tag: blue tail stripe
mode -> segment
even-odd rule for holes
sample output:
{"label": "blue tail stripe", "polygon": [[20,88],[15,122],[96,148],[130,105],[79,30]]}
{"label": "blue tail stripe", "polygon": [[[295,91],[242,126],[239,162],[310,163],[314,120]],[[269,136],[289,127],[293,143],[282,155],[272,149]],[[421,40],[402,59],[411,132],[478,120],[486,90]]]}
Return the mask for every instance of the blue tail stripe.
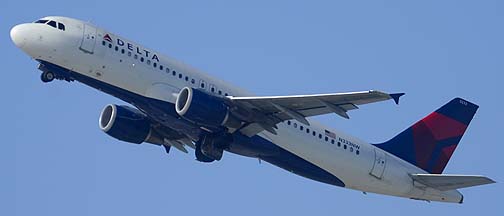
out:
{"label": "blue tail stripe", "polygon": [[[478,108],[479,106],[477,105],[460,98],[456,98],[452,100],[449,103],[442,107],[435,112],[439,113],[456,120],[466,125],[468,125],[472,119],[474,114]],[[460,107],[465,107],[463,108]]]}
{"label": "blue tail stripe", "polygon": [[384,143],[380,144],[376,144],[374,145],[388,152],[393,154],[402,159],[410,163],[415,164],[416,162],[416,157],[415,152],[414,145],[408,145],[404,142],[408,140],[413,140],[413,132],[412,128],[409,128],[404,131],[390,140]]}
{"label": "blue tail stripe", "polygon": [[457,143],[459,143],[462,137],[463,136],[458,136],[460,137],[456,137],[448,138],[438,142],[437,143],[436,147],[432,154],[432,156],[429,161],[428,164],[428,170],[429,172],[433,170],[436,163],[441,155],[443,149],[446,147],[453,145],[457,145]]}

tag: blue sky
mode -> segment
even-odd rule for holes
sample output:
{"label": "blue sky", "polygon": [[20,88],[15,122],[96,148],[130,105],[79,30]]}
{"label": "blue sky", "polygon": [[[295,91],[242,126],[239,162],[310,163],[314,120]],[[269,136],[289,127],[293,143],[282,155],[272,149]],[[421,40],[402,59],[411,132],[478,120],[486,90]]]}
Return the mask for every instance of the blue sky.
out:
{"label": "blue sky", "polygon": [[183,61],[211,74],[262,95],[275,95],[337,92],[376,89],[392,92],[407,92],[399,106],[386,102],[365,106],[350,113],[351,119],[347,120],[331,115],[317,117],[322,123],[372,142],[385,141],[457,95],[481,106],[444,173],[488,175],[498,182],[504,182],[501,159],[504,149],[501,137],[504,105],[501,89],[504,51],[503,3],[499,1],[234,1],[137,1],[133,3],[114,1],[20,1],[6,0],[0,9],[0,56],[3,61],[3,80],[0,90],[4,103],[0,108],[4,120],[0,127],[2,138],[0,152],[0,215],[199,215],[203,214],[242,215],[335,215],[339,214],[436,215],[494,215],[501,211],[503,187],[501,183],[462,190],[466,203],[459,205],[423,202],[374,194],[363,195],[359,192],[331,186],[305,179],[266,163],[259,164],[257,160],[228,154],[219,163],[205,164],[196,162],[193,155],[174,151],[167,156],[161,148],[150,145],[133,145],[117,141],[98,130],[98,117],[102,107],[109,103],[124,103],[79,83],[54,82],[49,84],[41,84],[35,62],[15,47],[9,37],[9,29],[16,24],[32,21],[47,15],[62,15],[90,21],[113,32]]}

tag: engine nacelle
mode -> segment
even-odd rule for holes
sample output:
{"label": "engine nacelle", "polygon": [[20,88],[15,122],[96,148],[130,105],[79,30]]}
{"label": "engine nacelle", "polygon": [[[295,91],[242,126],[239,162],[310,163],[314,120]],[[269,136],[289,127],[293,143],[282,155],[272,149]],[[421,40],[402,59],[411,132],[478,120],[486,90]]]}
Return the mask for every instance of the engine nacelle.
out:
{"label": "engine nacelle", "polygon": [[224,99],[206,93],[198,89],[184,87],[180,92],[176,100],[175,107],[177,113],[185,119],[199,125],[214,127],[218,127],[222,126],[230,128],[237,128],[241,126],[241,122],[234,117],[230,111],[229,106],[225,103]]}
{"label": "engine nacelle", "polygon": [[153,129],[152,131],[151,123],[147,116],[138,110],[127,106],[121,106],[110,104],[105,107],[101,113],[99,120],[100,129],[111,136],[122,141],[139,144],[143,142],[147,142],[155,144],[163,144],[163,138],[158,135]]}

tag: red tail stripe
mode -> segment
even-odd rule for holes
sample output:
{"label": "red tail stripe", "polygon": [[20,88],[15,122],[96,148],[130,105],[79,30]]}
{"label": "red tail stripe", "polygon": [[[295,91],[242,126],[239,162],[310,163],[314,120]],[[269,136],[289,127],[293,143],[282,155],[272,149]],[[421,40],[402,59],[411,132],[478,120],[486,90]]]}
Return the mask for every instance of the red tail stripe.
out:
{"label": "red tail stripe", "polygon": [[463,135],[467,127],[468,126],[444,115],[436,112],[429,115],[422,120],[429,129],[434,136],[436,140],[441,140],[453,137],[457,137]]}

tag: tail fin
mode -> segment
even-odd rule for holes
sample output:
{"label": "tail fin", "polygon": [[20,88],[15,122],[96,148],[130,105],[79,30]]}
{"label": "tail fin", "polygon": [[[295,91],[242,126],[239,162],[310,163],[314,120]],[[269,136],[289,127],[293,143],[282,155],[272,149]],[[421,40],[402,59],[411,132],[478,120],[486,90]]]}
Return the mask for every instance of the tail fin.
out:
{"label": "tail fin", "polygon": [[430,114],[387,142],[381,144],[377,144],[376,146],[430,173],[437,174],[442,173],[445,167],[478,108],[478,106],[463,99],[459,98],[455,98],[434,112]]}

